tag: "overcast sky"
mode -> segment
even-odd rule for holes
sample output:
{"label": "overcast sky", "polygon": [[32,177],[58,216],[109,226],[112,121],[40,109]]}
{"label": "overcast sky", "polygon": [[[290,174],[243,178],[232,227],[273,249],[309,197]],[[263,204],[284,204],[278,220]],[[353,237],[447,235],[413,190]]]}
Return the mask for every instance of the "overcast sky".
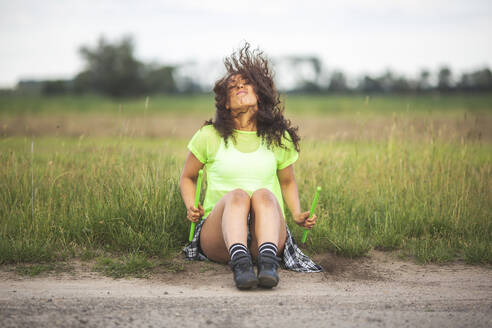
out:
{"label": "overcast sky", "polygon": [[328,1],[250,0],[243,1],[213,0],[206,1],[196,0],[145,1],[113,0],[58,1],[52,0],[0,0],[0,87],[14,86],[20,78],[69,78],[82,69],[83,63],[78,53],[80,45],[94,45],[101,34],[111,40],[117,40],[123,35],[132,35],[136,42],[136,55],[140,60],[172,64],[193,60],[204,62],[219,60],[228,55],[245,40],[265,51],[271,57],[286,55],[318,55],[328,69],[339,68],[351,74],[378,73],[388,68],[410,75],[425,67],[434,70],[442,64],[450,65],[456,73],[492,65],[492,0],[332,0]]}

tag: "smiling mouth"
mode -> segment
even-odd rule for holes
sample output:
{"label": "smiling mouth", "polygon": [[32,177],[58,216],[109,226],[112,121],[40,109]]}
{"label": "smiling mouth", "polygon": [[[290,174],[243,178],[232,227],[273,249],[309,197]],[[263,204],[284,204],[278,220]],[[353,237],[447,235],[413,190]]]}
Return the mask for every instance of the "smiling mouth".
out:
{"label": "smiling mouth", "polygon": [[240,91],[235,95],[246,94],[248,93],[245,91]]}

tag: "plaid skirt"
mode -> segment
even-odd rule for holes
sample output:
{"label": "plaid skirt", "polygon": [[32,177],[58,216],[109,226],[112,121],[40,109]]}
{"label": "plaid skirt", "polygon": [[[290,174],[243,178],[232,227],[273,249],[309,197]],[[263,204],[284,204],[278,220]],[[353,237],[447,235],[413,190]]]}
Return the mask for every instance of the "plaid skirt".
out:
{"label": "plaid skirt", "polygon": [[[287,225],[286,224],[287,233],[287,237],[283,253],[281,257],[282,260],[281,265],[284,269],[300,272],[321,272],[322,268],[311,260],[308,256],[304,254],[295,242]],[[187,260],[206,260],[207,258],[200,248],[200,234],[205,218],[196,225],[193,238],[191,242],[182,249]],[[251,241],[251,236],[248,230],[248,246]]]}

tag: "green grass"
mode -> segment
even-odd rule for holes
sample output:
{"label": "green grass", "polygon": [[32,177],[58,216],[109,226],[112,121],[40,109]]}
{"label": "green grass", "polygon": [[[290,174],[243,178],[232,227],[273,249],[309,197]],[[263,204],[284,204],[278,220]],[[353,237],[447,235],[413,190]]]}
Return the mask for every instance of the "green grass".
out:
{"label": "green grass", "polygon": [[166,147],[166,142],[133,142],[93,140],[89,141],[46,139],[35,143],[34,162],[34,204],[32,200],[30,160],[30,143],[20,139],[2,141],[1,169],[0,246],[1,262],[48,261],[71,254],[81,248],[109,250],[123,252],[143,252],[147,254],[163,256],[169,251],[177,248],[186,230],[183,220],[185,211],[182,207],[176,179],[180,169],[172,153],[172,147]]}
{"label": "green grass", "polygon": [[17,265],[15,268],[15,272],[20,275],[25,276],[33,277],[45,273],[58,273],[65,272],[73,270],[71,266],[66,264],[62,262],[55,263],[45,263],[27,264]]}
{"label": "green grass", "polygon": [[94,268],[95,270],[103,273],[108,276],[115,278],[120,278],[128,276],[133,276],[142,278],[147,276],[149,272],[153,269],[155,265],[144,255],[136,253],[132,253],[121,258],[101,257],[97,259],[96,264]]}
{"label": "green grass", "polygon": [[[154,265],[147,258],[166,258],[185,245],[189,228],[179,190],[178,180],[186,152],[186,140],[172,139],[88,138],[34,138],[34,153],[31,155],[31,138],[5,138],[0,141],[0,263],[37,263],[77,257],[90,260],[101,254],[113,254],[121,259],[101,258],[97,260],[99,270],[113,276],[142,274]],[[295,166],[302,207],[307,210],[318,184],[323,188],[316,212],[319,218],[304,247],[310,252],[331,252],[348,257],[363,257],[370,249],[397,250],[418,261],[444,263],[458,258],[470,263],[492,263],[492,144],[476,142],[459,143],[431,138],[416,141],[391,138],[385,141],[319,142],[303,142],[300,159]],[[300,240],[303,230],[294,224],[288,213],[288,223],[296,240]]]}
{"label": "green grass", "polygon": [[[492,109],[492,94],[448,94],[398,95],[294,95],[282,95],[288,115],[334,115],[338,116],[390,115],[395,112],[410,115],[426,116],[433,115],[458,116],[462,117],[464,113],[490,113]],[[0,117],[23,115],[68,115],[72,114],[140,116],[145,114],[154,115],[166,114],[185,115],[198,115],[213,116],[214,108],[214,97],[211,93],[197,95],[167,95],[150,96],[146,108],[146,97],[130,99],[115,99],[93,95],[77,96],[57,96],[49,97],[33,96],[29,97],[21,96],[0,96]]]}
{"label": "green grass", "polygon": [[385,116],[396,113],[408,116],[422,116],[426,117],[439,116],[462,116],[466,113],[490,113],[492,110],[492,94],[478,94],[474,95],[466,94],[445,94],[393,95],[366,95],[357,94],[353,95],[288,95],[284,98],[288,114],[300,115],[305,114],[331,115],[353,117],[380,115]]}
{"label": "green grass", "polygon": [[210,95],[192,95],[162,96],[150,97],[146,108],[146,98],[116,99],[94,95],[87,95],[83,96],[55,96],[51,97],[35,96],[26,97],[24,96],[0,96],[0,115],[7,116],[12,116],[28,114],[36,114],[45,115],[60,114],[64,115],[71,114],[83,114],[92,115],[96,114],[121,115],[142,115],[144,110],[150,114],[167,114],[171,113],[182,114],[187,114],[208,113],[214,106],[213,97]]}
{"label": "green grass", "polygon": [[314,181],[321,181],[324,189],[318,211],[322,214],[323,219],[311,235],[311,244],[314,249],[330,249],[342,255],[362,255],[371,247],[383,250],[394,250],[402,248],[421,262],[446,262],[460,257],[471,263],[490,263],[492,227],[491,213],[492,207],[490,188],[491,184],[491,145],[446,143],[442,141],[416,142],[390,140],[386,143],[376,143],[328,144],[324,149],[325,156],[306,151],[304,160],[298,165],[298,171],[313,173],[300,184],[301,190],[315,190]]}

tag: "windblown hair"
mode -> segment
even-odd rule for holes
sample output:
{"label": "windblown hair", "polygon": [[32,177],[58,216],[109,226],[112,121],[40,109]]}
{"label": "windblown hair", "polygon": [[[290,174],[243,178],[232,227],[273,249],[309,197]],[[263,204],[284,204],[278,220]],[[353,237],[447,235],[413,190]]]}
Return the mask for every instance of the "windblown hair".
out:
{"label": "windblown hair", "polygon": [[292,127],[290,120],[285,119],[283,115],[284,107],[280,100],[279,94],[275,87],[273,79],[273,73],[269,62],[261,50],[250,50],[250,45],[247,42],[238,52],[234,52],[231,56],[225,59],[224,62],[227,72],[225,76],[217,81],[214,87],[216,112],[215,121],[211,119],[205,122],[205,125],[212,124],[225,141],[226,145],[229,137],[234,138],[233,134],[234,126],[231,111],[226,109],[226,105],[228,101],[228,85],[231,77],[238,74],[245,80],[252,85],[257,96],[258,100],[258,110],[253,118],[257,120],[257,135],[266,141],[267,147],[277,146],[283,148],[287,148],[282,143],[282,139],[288,133],[297,151],[300,151],[299,143],[300,139],[297,132],[299,127]]}

